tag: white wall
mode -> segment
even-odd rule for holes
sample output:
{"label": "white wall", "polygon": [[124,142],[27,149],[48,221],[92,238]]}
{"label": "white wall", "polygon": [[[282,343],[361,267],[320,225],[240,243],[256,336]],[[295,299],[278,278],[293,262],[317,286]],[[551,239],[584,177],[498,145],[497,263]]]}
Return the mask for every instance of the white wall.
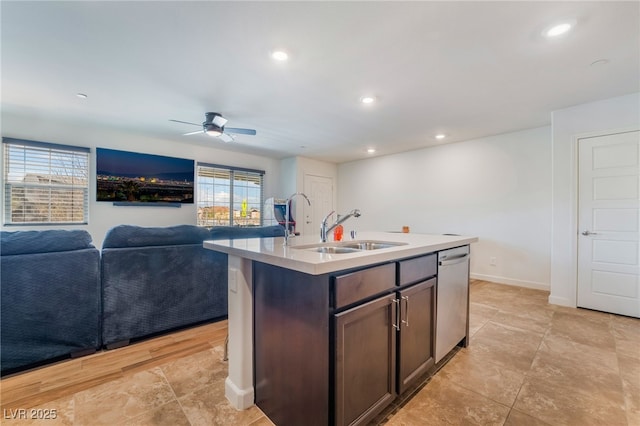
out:
{"label": "white wall", "polygon": [[577,261],[577,137],[583,135],[597,133],[605,133],[640,128],[640,93],[628,95],[581,105],[552,112],[553,140],[553,217],[551,263],[551,292],[549,300],[552,303],[576,307],[577,278],[576,273]]}
{"label": "white wall", "polygon": [[[548,288],[550,271],[551,207],[551,127],[544,127],[469,141],[443,145],[405,153],[341,164],[338,169],[339,184],[338,205],[340,212],[359,207],[363,216],[345,223],[345,229],[400,231],[404,224],[414,233],[455,233],[479,237],[479,242],[472,245],[471,271],[473,276],[491,281],[537,288]],[[496,265],[489,265],[494,256]]]}
{"label": "white wall", "polygon": [[[96,181],[95,176],[95,148],[98,147],[191,159],[203,162],[256,169],[265,171],[264,198],[281,195],[277,189],[280,178],[280,160],[226,151],[202,144],[162,140],[151,137],[96,127],[85,127],[39,117],[16,116],[2,113],[2,135],[6,137],[82,146],[91,148],[89,211],[89,223],[85,226],[67,226],[68,229],[85,229],[92,235],[94,245],[100,249],[107,229],[119,224],[131,224],[143,226],[165,226],[181,224],[196,224],[196,204],[183,204],[180,208],[168,207],[130,207],[114,206],[108,202],[95,202]],[[41,226],[2,226],[3,230],[13,231],[19,230],[48,229]]]}

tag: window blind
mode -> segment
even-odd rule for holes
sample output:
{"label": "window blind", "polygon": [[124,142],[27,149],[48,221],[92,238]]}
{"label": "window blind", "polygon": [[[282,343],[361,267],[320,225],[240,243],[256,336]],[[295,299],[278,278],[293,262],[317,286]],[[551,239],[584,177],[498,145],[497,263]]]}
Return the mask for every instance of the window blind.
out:
{"label": "window blind", "polygon": [[5,225],[46,224],[86,224],[88,220],[89,149],[87,148],[7,138],[3,138],[4,154],[4,172],[3,176],[5,192]]}

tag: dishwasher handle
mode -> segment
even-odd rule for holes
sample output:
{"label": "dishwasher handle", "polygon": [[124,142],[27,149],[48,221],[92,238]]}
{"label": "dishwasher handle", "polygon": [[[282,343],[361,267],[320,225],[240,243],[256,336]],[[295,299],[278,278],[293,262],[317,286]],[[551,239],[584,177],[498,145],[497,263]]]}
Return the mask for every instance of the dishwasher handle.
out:
{"label": "dishwasher handle", "polygon": [[465,255],[457,257],[455,257],[451,259],[440,260],[439,262],[439,266],[447,266],[456,264],[461,263],[467,261],[467,260],[469,256],[470,255],[466,254]]}

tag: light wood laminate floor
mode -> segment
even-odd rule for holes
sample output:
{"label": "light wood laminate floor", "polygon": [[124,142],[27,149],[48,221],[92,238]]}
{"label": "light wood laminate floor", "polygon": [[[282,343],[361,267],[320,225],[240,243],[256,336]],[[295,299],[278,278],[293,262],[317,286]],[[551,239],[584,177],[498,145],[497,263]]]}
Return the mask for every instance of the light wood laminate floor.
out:
{"label": "light wood laminate floor", "polygon": [[[389,425],[581,425],[640,426],[640,320],[592,311],[548,305],[548,292],[475,281],[471,284],[470,346],[457,352],[449,362],[424,384],[403,397],[378,419],[378,423]],[[174,333],[121,348],[55,364],[3,378],[0,382],[2,413],[0,423],[23,425],[272,425],[257,407],[239,413],[230,406],[223,395],[228,364],[221,359],[228,324],[223,321]],[[32,415],[51,416],[55,412],[55,419],[30,419]]]}

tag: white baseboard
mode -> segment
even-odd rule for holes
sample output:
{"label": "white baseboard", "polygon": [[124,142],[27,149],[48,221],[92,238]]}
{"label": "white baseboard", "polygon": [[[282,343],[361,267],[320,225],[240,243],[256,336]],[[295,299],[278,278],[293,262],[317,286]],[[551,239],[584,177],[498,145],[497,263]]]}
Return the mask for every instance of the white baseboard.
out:
{"label": "white baseboard", "polygon": [[470,276],[471,279],[476,279],[495,283],[508,285],[528,288],[547,291],[550,291],[550,287],[549,284],[542,283],[508,278],[499,276],[495,276],[482,274],[471,273]]}
{"label": "white baseboard", "polygon": [[246,389],[240,389],[227,377],[225,381],[225,395],[228,400],[233,407],[237,410],[245,410],[249,408],[254,405],[254,391],[253,387]]}

